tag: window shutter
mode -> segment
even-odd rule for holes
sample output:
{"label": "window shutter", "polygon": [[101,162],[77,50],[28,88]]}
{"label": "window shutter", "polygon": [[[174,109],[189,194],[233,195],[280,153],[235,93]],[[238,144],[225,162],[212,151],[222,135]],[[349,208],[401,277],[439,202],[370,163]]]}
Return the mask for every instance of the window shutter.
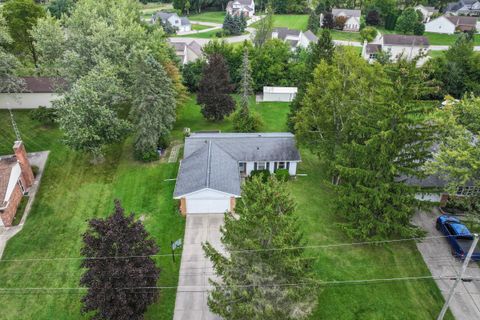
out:
{"label": "window shutter", "polygon": [[257,170],[257,162],[254,162],[254,170]]}
{"label": "window shutter", "polygon": [[286,162],[286,169],[288,170],[290,166],[290,163],[288,162]]}

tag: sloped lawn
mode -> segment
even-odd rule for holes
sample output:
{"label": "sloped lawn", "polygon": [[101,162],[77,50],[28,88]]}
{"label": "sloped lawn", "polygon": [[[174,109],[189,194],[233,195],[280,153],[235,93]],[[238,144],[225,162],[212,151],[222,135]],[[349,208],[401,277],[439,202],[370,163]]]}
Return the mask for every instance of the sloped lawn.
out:
{"label": "sloped lawn", "polygon": [[205,12],[198,14],[192,14],[187,17],[192,21],[194,21],[209,22],[222,24],[224,20],[226,13],[223,11],[214,11],[210,12]]}

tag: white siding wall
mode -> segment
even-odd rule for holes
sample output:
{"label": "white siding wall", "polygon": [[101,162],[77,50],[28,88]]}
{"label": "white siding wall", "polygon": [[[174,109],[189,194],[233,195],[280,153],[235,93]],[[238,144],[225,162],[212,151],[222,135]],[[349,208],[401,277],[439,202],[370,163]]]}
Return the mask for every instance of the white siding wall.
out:
{"label": "white siding wall", "polygon": [[252,173],[250,172],[254,170],[254,162],[246,162],[246,174],[249,175]]}
{"label": "white siding wall", "polygon": [[263,101],[266,102],[290,102],[294,99],[295,95],[295,93],[264,93],[263,97]]}
{"label": "white siding wall", "polygon": [[51,102],[56,99],[61,98],[61,96],[55,93],[22,93],[18,94],[0,93],[0,109],[6,109],[10,108],[15,109],[30,109],[37,108],[40,106],[51,107]]}
{"label": "white siding wall", "polygon": [[296,175],[297,163],[298,162],[290,162],[289,167],[289,174],[292,176]]}
{"label": "white siding wall", "polygon": [[432,20],[429,22],[425,24],[425,31],[434,33],[453,34],[455,31],[455,26],[449,20],[444,17],[439,17],[439,18]]}
{"label": "white siding wall", "polygon": [[[422,50],[425,52],[429,49],[428,48],[400,46],[383,46],[382,50],[385,51],[390,51],[391,53],[392,60],[396,60],[403,52],[403,56],[407,58],[409,60],[419,55]],[[419,61],[419,65],[422,65],[428,58],[429,57],[424,57]]]}
{"label": "white siding wall", "polygon": [[355,17],[350,17],[345,23],[344,30],[347,31],[359,31],[360,25],[359,19]]}

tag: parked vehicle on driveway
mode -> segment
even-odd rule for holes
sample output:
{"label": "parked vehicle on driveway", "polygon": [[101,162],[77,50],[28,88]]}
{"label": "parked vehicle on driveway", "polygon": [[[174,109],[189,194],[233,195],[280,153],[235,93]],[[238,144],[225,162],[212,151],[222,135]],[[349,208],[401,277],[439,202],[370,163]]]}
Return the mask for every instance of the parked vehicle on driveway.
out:
{"label": "parked vehicle on driveway", "polygon": [[[436,228],[443,233],[450,244],[451,248],[452,255],[458,258],[464,260],[472,244],[474,238],[473,235],[465,225],[461,223],[459,219],[455,217],[450,215],[445,214],[438,217],[436,221]],[[480,261],[480,249],[477,244],[472,256],[471,259],[475,261]]]}

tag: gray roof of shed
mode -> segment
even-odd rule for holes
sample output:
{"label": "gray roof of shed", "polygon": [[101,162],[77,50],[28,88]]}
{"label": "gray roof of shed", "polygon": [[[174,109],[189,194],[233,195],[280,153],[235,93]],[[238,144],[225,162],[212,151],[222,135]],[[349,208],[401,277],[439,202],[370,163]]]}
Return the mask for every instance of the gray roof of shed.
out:
{"label": "gray roof of shed", "polygon": [[332,11],[332,15],[335,16],[343,12],[348,17],[357,17],[357,18],[361,16],[361,10],[353,9],[341,9],[333,8]]}
{"label": "gray roof of shed", "polygon": [[190,137],[185,138],[184,158],[181,163],[174,192],[174,198],[207,188],[235,195],[240,195],[240,178],[238,161],[300,161],[300,155],[295,145],[294,135],[290,133],[192,133]]}
{"label": "gray roof of shed", "polygon": [[312,32],[312,31],[308,30],[304,32],[305,37],[310,41],[313,42],[317,42],[318,40],[317,36]]}
{"label": "gray roof of shed", "polygon": [[278,34],[278,38],[284,40],[285,40],[287,36],[300,36],[300,30],[291,29],[284,27],[273,28],[273,32],[277,32]]}

